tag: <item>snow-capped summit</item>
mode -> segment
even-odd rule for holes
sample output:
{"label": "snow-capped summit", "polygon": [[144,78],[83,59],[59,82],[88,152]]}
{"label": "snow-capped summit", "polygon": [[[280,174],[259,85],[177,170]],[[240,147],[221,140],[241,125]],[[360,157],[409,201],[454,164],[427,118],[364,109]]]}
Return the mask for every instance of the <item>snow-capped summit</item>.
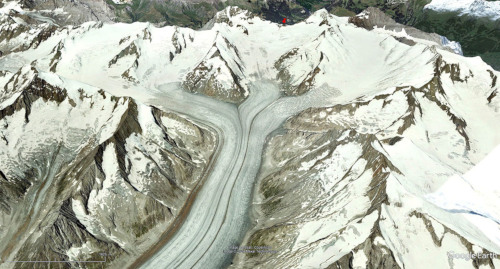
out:
{"label": "snow-capped summit", "polygon": [[399,24],[379,9],[374,7],[370,7],[348,20],[359,26],[370,30],[386,32],[392,35],[401,41],[411,45],[415,43],[415,40],[420,40],[417,42],[430,44],[434,43],[441,46],[441,48],[450,50],[458,54],[463,55],[460,43],[448,40],[448,38],[439,35],[435,33],[427,33],[412,27]]}
{"label": "snow-capped summit", "polygon": [[[93,261],[96,253],[108,252],[107,268],[227,268],[339,268],[366,267],[415,268],[422,264],[432,268],[477,268],[477,264],[499,265],[498,258],[481,261],[450,260],[446,251],[500,253],[498,226],[492,239],[478,229],[473,220],[429,202],[428,195],[436,192],[454,174],[468,172],[500,143],[499,74],[478,57],[464,57],[443,46],[441,37],[420,38],[387,29],[368,26],[370,15],[356,19],[338,18],[321,9],[303,22],[287,25],[269,22],[238,8],[228,7],[217,14],[211,24],[201,30],[171,26],[157,27],[149,23],[115,24],[90,22],[77,26],[59,26],[47,23],[25,25],[12,19],[14,12],[0,14],[0,177],[0,257],[5,260]],[[262,247],[267,253],[226,253],[237,244]],[[469,210],[487,216],[473,204]],[[29,267],[28,262],[5,267]],[[500,201],[490,194],[491,204]]]}
{"label": "snow-capped summit", "polygon": [[472,16],[489,18],[493,20],[500,19],[500,1],[472,0],[432,0],[432,2],[426,5],[425,8],[443,12],[449,11],[454,12],[458,12],[463,15],[472,15]]}

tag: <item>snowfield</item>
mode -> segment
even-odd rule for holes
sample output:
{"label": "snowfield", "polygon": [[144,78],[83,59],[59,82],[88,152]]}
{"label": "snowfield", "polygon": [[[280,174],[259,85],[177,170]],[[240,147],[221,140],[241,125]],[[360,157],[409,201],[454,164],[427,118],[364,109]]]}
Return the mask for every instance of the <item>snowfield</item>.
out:
{"label": "snowfield", "polygon": [[500,2],[496,1],[476,0],[432,0],[432,2],[426,5],[425,8],[430,9],[441,12],[458,12],[464,15],[471,15],[477,17],[482,17],[489,18],[493,20],[497,20],[500,19]]}
{"label": "snowfield", "polygon": [[[78,101],[75,108],[69,100],[56,104],[39,99],[32,109],[42,112],[26,123],[24,111],[0,118],[2,124],[18,127],[6,136],[11,142],[0,144],[0,170],[31,158],[42,142],[49,145],[64,143],[76,151],[80,136],[66,138],[64,130],[71,127],[80,132],[99,130],[96,144],[108,141],[100,153],[103,178],[95,176],[99,188],[89,192],[89,203],[84,205],[80,200],[70,200],[73,216],[91,235],[114,242],[115,247],[127,251],[108,265],[114,268],[224,268],[324,268],[351,262],[362,269],[371,261],[386,261],[402,268],[474,268],[472,261],[448,260],[447,251],[468,252],[473,247],[500,254],[499,212],[494,205],[500,202],[495,180],[499,149],[486,157],[500,142],[500,105],[496,80],[500,74],[476,57],[469,58],[441,49],[442,44],[416,39],[412,46],[398,40],[404,34],[378,29],[367,31],[321,9],[305,21],[289,27],[265,21],[239,8],[230,7],[217,14],[211,28],[197,31],[171,26],[158,28],[148,23],[108,24],[94,22],[59,28],[34,46],[29,38],[12,37],[18,44],[0,58],[0,111],[17,101],[25,78],[37,75]],[[167,170],[164,182],[176,190],[154,202],[168,207],[169,214],[182,213],[182,200],[169,200],[197,191],[183,222],[169,238],[153,249],[135,248],[135,236],[110,217],[98,219],[94,215],[112,216],[111,211],[142,214],[143,197],[155,193],[150,167]],[[206,154],[196,150],[214,142],[206,135],[211,129],[217,137],[215,156],[199,189],[188,177],[185,184],[170,183],[170,173],[183,174],[177,163],[187,164],[187,171],[208,163]],[[224,249],[256,242],[269,245],[280,251],[274,256],[227,255]],[[86,255],[99,247],[85,240],[81,245],[64,248],[65,257],[69,259]],[[142,132],[132,132],[121,145],[113,132],[127,119]],[[154,237],[149,235],[151,243],[162,237],[167,227],[159,226]],[[137,105],[133,114],[125,113],[132,102]],[[21,25],[9,20],[9,29],[18,29]],[[17,144],[29,146],[19,154]],[[55,111],[67,111],[64,120]],[[100,117],[100,113],[113,116],[108,120]],[[47,31],[42,25],[32,31]],[[164,149],[173,153],[166,159]],[[130,177],[123,177],[123,166]]]}
{"label": "snowfield", "polygon": [[498,199],[500,196],[500,187],[499,183],[500,171],[498,164],[500,160],[500,146],[497,146],[488,156],[470,170],[463,175],[454,175],[448,180],[434,193],[427,195],[429,201],[450,212],[463,215],[472,221],[475,225],[495,242],[500,245],[500,230],[498,226],[500,223],[500,211],[497,205]]}

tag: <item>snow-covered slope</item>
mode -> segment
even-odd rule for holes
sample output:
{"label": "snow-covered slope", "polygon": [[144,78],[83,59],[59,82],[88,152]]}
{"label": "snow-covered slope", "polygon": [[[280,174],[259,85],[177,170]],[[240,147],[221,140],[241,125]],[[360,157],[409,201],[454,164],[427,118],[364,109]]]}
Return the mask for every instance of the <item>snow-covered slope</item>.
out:
{"label": "snow-covered slope", "polygon": [[500,146],[497,146],[487,157],[462,176],[460,175],[454,175],[441,186],[438,191],[427,196],[428,199],[440,207],[452,213],[463,215],[477,225],[477,228],[483,231],[492,237],[500,238],[496,231],[490,229],[496,226],[500,223],[500,212],[498,208],[498,197],[500,197],[500,168],[498,164],[500,161]]}
{"label": "snow-covered slope", "polygon": [[425,6],[425,8],[443,12],[449,11],[454,12],[459,12],[462,14],[472,15],[472,16],[489,18],[495,20],[500,19],[500,2],[496,1],[476,0],[432,0],[432,2]]}
{"label": "snow-covered slope", "polygon": [[[32,261],[65,260],[95,260],[100,252],[106,252],[116,258],[125,253],[136,253],[156,242],[147,238],[164,229],[179,215],[191,192],[203,178],[204,170],[208,165],[216,139],[210,131],[200,127],[174,113],[169,113],[139,103],[128,97],[116,97],[100,89],[50,73],[39,71],[31,66],[25,66],[16,73],[4,73],[2,77],[3,84],[0,102],[0,138],[0,234],[3,239],[0,245],[2,260]],[[10,264],[22,267],[30,265],[25,263]],[[76,263],[75,266],[82,266],[86,263]]]}
{"label": "snow-covered slope", "polygon": [[390,34],[399,40],[409,45],[413,45],[417,42],[419,43],[433,45],[441,45],[441,49],[447,49],[463,56],[461,45],[457,42],[448,40],[446,37],[433,33],[427,33],[410,26],[406,26],[398,23],[391,18],[379,9],[372,7],[370,7],[355,16],[350,18],[349,21],[361,27],[371,30],[383,32]]}
{"label": "snow-covered slope", "polygon": [[[443,210],[428,202],[428,195],[439,189],[452,174],[465,172],[484,157],[489,150],[500,143],[496,125],[500,120],[498,107],[488,105],[487,97],[492,93],[494,82],[485,71],[482,78],[474,77],[475,63],[447,63],[458,59],[454,54],[443,52],[434,62],[434,74],[427,83],[416,87],[403,86],[331,107],[308,109],[289,119],[284,126],[285,130],[272,137],[265,152],[260,178],[254,201],[256,225],[242,244],[252,246],[266,245],[275,252],[268,254],[237,254],[234,268],[254,267],[259,268],[325,268],[329,266],[347,268],[351,263],[363,268],[422,268],[421,264],[435,268],[473,268],[473,261],[450,260],[447,252],[464,253],[498,253],[500,249],[500,227],[494,220],[478,219],[477,212],[485,209],[478,199],[469,210],[477,213],[470,217],[447,208]],[[485,259],[474,261],[486,265],[498,265],[498,260]],[[492,171],[478,165],[477,169],[490,176]],[[498,196],[489,195],[490,204],[498,202]],[[454,203],[447,195],[439,201]],[[484,79],[489,80],[491,84],[482,84]],[[475,194],[471,191],[465,190],[461,193]]]}
{"label": "snow-covered slope", "polygon": [[[115,255],[109,267],[186,268],[219,268],[230,265],[234,257],[223,251],[235,244],[271,247],[274,254],[236,254],[234,268],[324,268],[332,265],[370,267],[418,268],[422,263],[433,268],[473,268],[474,264],[495,265],[499,260],[470,261],[448,260],[447,251],[500,253],[497,224],[488,224],[493,238],[478,230],[474,220],[430,203],[426,196],[437,191],[451,175],[467,172],[499,144],[500,105],[497,81],[499,74],[477,57],[469,59],[443,48],[441,40],[403,39],[392,31],[363,29],[322,9],[303,22],[290,26],[271,23],[233,6],[217,14],[211,24],[201,31],[176,27],[158,28],[148,23],[112,24],[90,22],[77,26],[58,27],[44,23],[24,27],[13,12],[2,14],[2,27],[15,34],[0,35],[3,54],[0,59],[0,156],[0,227],[2,259],[93,259],[101,251]],[[254,222],[248,223],[249,206]],[[255,197],[250,196],[255,182]]]}

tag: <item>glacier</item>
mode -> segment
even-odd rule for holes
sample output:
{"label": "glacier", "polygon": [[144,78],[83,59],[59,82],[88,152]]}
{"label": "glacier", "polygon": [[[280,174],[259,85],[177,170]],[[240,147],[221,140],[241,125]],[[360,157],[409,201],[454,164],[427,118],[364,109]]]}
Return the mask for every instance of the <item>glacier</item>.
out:
{"label": "glacier", "polygon": [[[57,238],[60,252],[48,252],[53,259],[93,258],[91,251],[110,251],[116,255],[106,266],[144,268],[326,268],[330,265],[348,269],[351,262],[362,267],[386,265],[396,268],[419,268],[424,263],[439,268],[474,268],[474,261],[449,261],[446,251],[465,252],[477,249],[500,254],[499,242],[478,229],[478,219],[494,215],[491,211],[480,212],[477,203],[470,210],[480,215],[456,211],[432,202],[428,195],[435,193],[454,175],[466,173],[487,156],[500,142],[498,134],[500,115],[497,79],[500,74],[477,57],[464,57],[443,46],[442,39],[410,38],[406,33],[377,28],[370,30],[320,10],[305,21],[291,26],[272,23],[232,6],[217,14],[204,30],[175,27],[157,27],[149,23],[116,23],[88,22],[78,26],[58,27],[45,22],[28,29],[11,17],[19,16],[14,12],[3,13],[2,28],[17,34],[0,37],[3,54],[0,58],[0,121],[5,127],[1,134],[0,184],[8,185],[23,172],[40,171],[21,192],[22,202],[47,225],[29,221],[30,213],[17,208],[10,200],[1,204],[17,209],[0,216],[0,235],[13,238],[19,230],[23,240],[0,243],[1,258],[37,258],[45,235]],[[226,254],[233,246],[265,245],[278,252],[264,255]],[[44,227],[63,227],[75,232],[68,238]],[[38,96],[29,109],[21,105],[32,96]],[[482,261],[482,265],[499,265],[498,259]],[[490,229],[498,229],[498,224],[481,221]],[[60,95],[52,96],[39,89],[50,89]],[[71,173],[60,172],[61,165],[70,167]],[[32,152],[49,152],[48,157]]]}

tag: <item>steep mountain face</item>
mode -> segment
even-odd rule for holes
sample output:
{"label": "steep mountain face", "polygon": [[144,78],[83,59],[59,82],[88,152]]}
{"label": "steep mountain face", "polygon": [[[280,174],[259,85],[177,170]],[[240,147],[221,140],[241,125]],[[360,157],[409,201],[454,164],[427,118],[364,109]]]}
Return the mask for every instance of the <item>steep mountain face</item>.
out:
{"label": "steep mountain face", "polygon": [[[434,73],[428,82],[418,87],[410,86],[396,87],[383,94],[378,94],[331,107],[308,109],[287,120],[282,131],[271,137],[267,144],[254,200],[254,215],[257,224],[241,244],[254,247],[267,246],[273,252],[237,254],[234,268],[283,268],[287,267],[312,268],[420,268],[419,261],[436,268],[469,268],[478,265],[494,268],[500,265],[498,259],[450,260],[446,252],[465,253],[498,253],[498,245],[492,244],[490,232],[498,233],[498,224],[495,219],[485,217],[475,222],[484,225],[479,228],[467,227],[460,219],[466,219],[474,215],[473,211],[457,214],[447,208],[437,208],[427,200],[426,195],[435,191],[452,175],[464,172],[472,166],[487,139],[484,133],[474,131],[479,122],[489,127],[499,120],[498,108],[488,105],[487,97],[495,90],[485,85],[472,92],[466,85],[480,85],[482,80],[493,82],[484,72],[481,78],[467,65],[448,63],[436,53]],[[465,99],[483,104],[484,110],[478,111],[466,107]],[[498,142],[499,136],[492,134],[491,138]]]}
{"label": "steep mountain face", "polygon": [[348,0],[337,0],[333,2],[331,12],[334,14],[344,16],[353,16],[370,7],[374,7],[378,8],[397,22],[430,33],[436,33],[461,44],[464,54],[468,56],[481,56],[483,60],[492,66],[495,70],[500,70],[499,56],[500,32],[500,20],[497,18],[499,6],[496,1],[475,0],[440,0],[432,1],[428,0],[388,1],[376,1],[362,0],[358,1]]}
{"label": "steep mountain face", "polygon": [[451,11],[456,12],[460,12],[461,16],[465,14],[474,16],[479,17],[489,18],[493,20],[497,20],[500,19],[500,2],[493,0],[462,0],[458,1],[438,0],[434,0],[425,7],[425,8],[443,12]]}
{"label": "steep mountain face", "polygon": [[[469,171],[500,143],[499,131],[500,111],[498,73],[478,57],[468,58],[457,54],[432,35],[400,31],[371,27],[379,22],[363,15],[356,20],[337,17],[322,9],[300,23],[289,26],[274,23],[232,6],[216,14],[203,31],[172,26],[159,28],[150,23],[114,24],[88,22],[78,26],[58,26],[50,22],[28,24],[19,20],[21,12],[0,13],[2,25],[10,33],[1,36],[0,79],[0,209],[1,261],[30,261],[41,260],[80,261],[55,265],[64,268],[93,267],[84,261],[100,260],[99,253],[106,253],[106,267],[185,268],[352,268],[416,268],[422,263],[434,268],[494,268],[500,264],[497,258],[465,260],[451,258],[447,252],[500,254],[500,230],[493,210],[482,211],[474,205],[463,211],[463,204],[445,205],[437,198],[448,180]],[[231,246],[261,248],[268,252],[229,253]],[[2,268],[25,268],[32,264],[4,262]],[[495,204],[497,198],[489,194],[489,203]]]}
{"label": "steep mountain face", "polygon": [[488,18],[480,18],[470,15],[461,15],[460,17],[458,12],[441,12],[430,10],[425,10],[424,19],[416,23],[414,26],[426,32],[434,32],[445,36],[451,40],[457,41],[461,44],[465,56],[479,56],[496,70],[500,70],[500,18],[494,21]]}
{"label": "steep mountain face", "polygon": [[[216,139],[213,132],[173,113],[166,112],[138,103],[129,97],[115,97],[99,89],[47,73],[41,73],[32,67],[24,67],[15,74],[7,72],[3,74],[2,102],[0,106],[1,123],[0,166],[2,177],[0,184],[1,235],[4,239],[0,245],[1,260],[32,261],[75,261],[102,260],[100,253],[108,253],[108,260],[119,259],[140,252],[155,242],[153,235],[166,228],[177,218],[192,191],[202,180],[215,148]],[[31,263],[15,263],[13,268],[24,268]],[[42,268],[46,265],[42,263],[35,266]],[[84,266],[84,262],[72,265]]]}
{"label": "steep mountain face", "polygon": [[370,7],[359,14],[350,18],[350,22],[358,26],[369,30],[382,31],[389,31],[400,32],[398,40],[412,46],[416,43],[411,38],[416,38],[430,41],[442,45],[441,49],[446,49],[457,53],[463,55],[461,45],[457,42],[448,40],[446,37],[433,33],[427,33],[413,27],[405,26],[396,22],[380,10],[379,9]]}
{"label": "steep mountain face", "polygon": [[238,50],[231,42],[224,37],[218,35],[215,40],[213,45],[203,60],[192,70],[187,74],[183,85],[188,91],[199,93],[217,98],[217,99],[234,103],[240,103],[248,96],[248,92],[245,86],[241,81],[244,77],[244,72]]}
{"label": "steep mountain face", "polygon": [[499,56],[500,30],[498,15],[499,6],[496,1],[478,0],[435,0],[335,0],[330,1],[308,0],[285,1],[277,0],[255,1],[238,0],[224,1],[162,1],[140,0],[120,1],[108,0],[90,1],[86,0],[70,1],[54,1],[24,0],[19,3],[25,9],[30,9],[25,15],[62,25],[76,25],[89,21],[118,22],[151,22],[158,26],[169,25],[175,25],[196,28],[201,28],[213,18],[217,12],[229,6],[236,6],[250,11],[268,20],[275,22],[280,22],[287,17],[287,24],[293,24],[304,20],[314,11],[325,8],[334,15],[343,16],[353,16],[370,7],[378,8],[388,16],[401,24],[414,27],[426,32],[435,33],[458,42],[463,45],[465,56],[480,56],[497,70],[500,70]]}
{"label": "steep mountain face", "polygon": [[40,43],[48,38],[56,31],[57,27],[45,21],[38,19],[23,11],[18,3],[10,2],[1,8],[0,9],[0,56],[8,54],[12,52],[21,51],[31,48],[36,48]]}
{"label": "steep mountain face", "polygon": [[91,1],[82,0],[72,1],[61,0],[51,1],[27,0],[21,0],[20,3],[23,9],[41,11],[41,15],[44,15],[50,18],[54,23],[62,25],[72,24],[75,25],[90,21],[96,21],[111,22],[115,20],[116,16],[113,7],[103,0]]}
{"label": "steep mountain face", "polygon": [[338,0],[333,2],[331,13],[344,16],[353,16],[370,7],[374,7],[378,8],[397,22],[430,33],[436,33],[449,39],[460,43],[466,56],[479,56],[496,70],[500,70],[499,56],[500,32],[500,20],[498,19],[499,9],[498,1],[472,0],[440,0],[432,1],[428,0],[388,1],[366,1]]}

